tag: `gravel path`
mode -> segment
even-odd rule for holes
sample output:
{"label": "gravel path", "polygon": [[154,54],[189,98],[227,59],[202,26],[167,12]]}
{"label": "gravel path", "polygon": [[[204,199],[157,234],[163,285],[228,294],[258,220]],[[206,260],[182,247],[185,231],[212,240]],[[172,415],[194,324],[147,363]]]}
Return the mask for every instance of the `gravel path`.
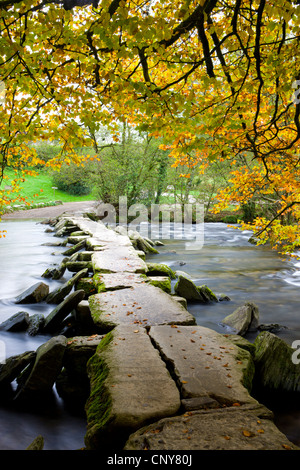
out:
{"label": "gravel path", "polygon": [[82,201],[78,202],[74,202],[66,203],[60,205],[41,208],[31,209],[25,210],[15,211],[11,213],[5,214],[1,217],[2,220],[13,219],[20,219],[43,218],[54,218],[59,216],[65,212],[72,213],[80,212],[85,211],[90,212],[94,212],[98,201]]}

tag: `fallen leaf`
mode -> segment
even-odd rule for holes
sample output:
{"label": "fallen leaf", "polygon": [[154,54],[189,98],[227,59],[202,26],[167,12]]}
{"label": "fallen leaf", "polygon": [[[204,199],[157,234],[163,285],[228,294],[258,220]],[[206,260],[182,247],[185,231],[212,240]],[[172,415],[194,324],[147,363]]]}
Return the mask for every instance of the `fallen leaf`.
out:
{"label": "fallen leaf", "polygon": [[292,450],[292,449],[289,445],[283,444],[282,447],[287,450]]}
{"label": "fallen leaf", "polygon": [[258,433],[262,433],[266,432],[262,429],[257,430]]}

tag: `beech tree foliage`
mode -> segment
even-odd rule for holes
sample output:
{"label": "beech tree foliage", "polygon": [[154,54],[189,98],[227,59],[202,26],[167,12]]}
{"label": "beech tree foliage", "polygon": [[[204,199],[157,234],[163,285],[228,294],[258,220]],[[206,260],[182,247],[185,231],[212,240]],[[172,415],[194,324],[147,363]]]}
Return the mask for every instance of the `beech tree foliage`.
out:
{"label": "beech tree foliage", "polygon": [[[299,64],[300,14],[299,0],[202,0],[198,1],[120,0],[54,0],[0,0],[0,78],[5,86],[5,104],[0,107],[0,141],[1,178],[5,177],[5,167],[9,165],[21,170],[40,162],[27,142],[44,139],[54,139],[62,142],[62,153],[46,165],[59,165],[62,160],[78,160],[73,148],[91,144],[88,129],[95,133],[101,125],[108,126],[113,134],[119,122],[126,121],[138,129],[164,139],[164,150],[168,150],[175,165],[184,165],[204,172],[213,160],[228,160],[232,168],[229,186],[217,196],[217,211],[235,202],[237,207],[250,201],[271,207],[265,215],[242,227],[253,228],[261,242],[270,241],[284,251],[293,251],[300,243],[299,149],[300,127],[300,69]],[[2,202],[7,194],[2,190]]]}

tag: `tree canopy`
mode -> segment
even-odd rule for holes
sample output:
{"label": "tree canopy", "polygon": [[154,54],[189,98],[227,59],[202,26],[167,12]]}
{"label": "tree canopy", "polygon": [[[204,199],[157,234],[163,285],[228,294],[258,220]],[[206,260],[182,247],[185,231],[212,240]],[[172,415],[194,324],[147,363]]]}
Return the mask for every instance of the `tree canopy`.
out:
{"label": "tree canopy", "polygon": [[[40,162],[28,143],[40,139],[54,139],[62,142],[62,153],[46,165],[59,165],[62,160],[78,158],[73,148],[91,144],[91,135],[105,124],[113,134],[121,120],[164,140],[164,150],[168,150],[176,165],[183,165],[205,171],[210,162],[217,159],[229,161],[232,169],[230,185],[218,195],[217,211],[234,202],[237,206],[251,202],[269,207],[265,215],[242,227],[253,228],[262,242],[268,240],[285,251],[293,251],[299,244],[300,235],[299,152],[300,124],[300,69],[299,64],[300,12],[299,1],[277,0],[202,0],[143,1],[109,0],[98,1],[80,0],[50,1],[46,0],[0,0],[1,13],[0,30],[0,78],[5,86],[5,104],[0,107],[0,159],[3,179],[6,165],[21,169]],[[6,195],[3,189],[1,196],[4,202]]]}

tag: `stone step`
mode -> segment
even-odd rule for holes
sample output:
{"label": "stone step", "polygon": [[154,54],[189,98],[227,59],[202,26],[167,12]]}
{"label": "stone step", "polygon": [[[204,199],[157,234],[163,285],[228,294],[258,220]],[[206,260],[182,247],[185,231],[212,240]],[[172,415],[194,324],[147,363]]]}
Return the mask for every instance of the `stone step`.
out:
{"label": "stone step", "polygon": [[141,274],[133,273],[126,273],[126,275],[123,273],[96,273],[93,277],[95,283],[97,284],[98,292],[105,291],[115,290],[134,287],[138,284],[144,284],[149,281],[146,277]]}
{"label": "stone step", "polygon": [[151,421],[176,414],[180,406],[180,396],[177,388],[158,352],[152,345],[145,329],[137,326],[129,325],[121,325],[106,335],[99,345],[95,354],[88,363],[88,370],[91,386],[91,393],[86,405],[87,423],[87,430],[85,442],[88,449],[106,449],[107,444],[117,447],[117,441],[126,438],[133,431]]}
{"label": "stone step", "polygon": [[164,359],[170,366],[181,390],[182,398],[207,397],[213,398],[221,404],[227,405],[248,403],[257,404],[256,400],[250,396],[246,386],[251,387],[254,371],[254,366],[252,358],[249,352],[240,348],[230,341],[227,337],[207,328],[199,326],[164,326],[151,326],[149,334]]}
{"label": "stone step", "polygon": [[91,238],[87,241],[89,248],[94,249],[98,246],[102,246],[108,244],[116,244],[119,246],[125,245],[130,247],[132,245],[128,236],[119,234],[113,230],[108,228],[100,221],[96,222],[84,217],[67,217],[68,221],[73,223],[84,232],[90,236]]}
{"label": "stone step", "polygon": [[199,450],[293,450],[300,450],[297,446],[291,443],[284,434],[279,431],[272,420],[272,413],[261,405],[243,405],[243,406],[185,413],[184,415],[162,419],[157,422],[142,428],[131,435],[125,445],[124,450],[162,450],[166,451]]}
{"label": "stone step", "polygon": [[179,325],[196,325],[195,318],[186,310],[184,306],[171,296],[159,288],[149,284],[141,284],[133,287],[107,292],[103,292],[89,297],[89,303],[92,317],[95,324],[104,331],[108,331],[118,325],[141,325],[145,327],[153,325],[178,324]]}
{"label": "stone step", "polygon": [[145,262],[140,258],[135,249],[131,246],[117,246],[117,245],[105,250],[100,251],[96,251],[92,256],[92,262],[94,273],[100,272],[105,273],[124,273],[128,272],[135,273],[147,273],[147,266]]}

